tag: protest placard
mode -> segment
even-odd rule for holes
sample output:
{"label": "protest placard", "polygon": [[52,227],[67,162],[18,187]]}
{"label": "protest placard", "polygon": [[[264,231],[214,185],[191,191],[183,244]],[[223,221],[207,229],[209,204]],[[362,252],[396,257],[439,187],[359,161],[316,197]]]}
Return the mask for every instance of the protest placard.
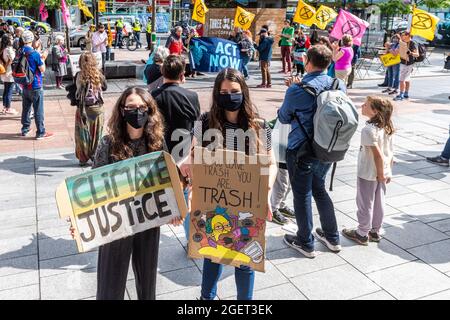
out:
{"label": "protest placard", "polygon": [[398,64],[401,62],[400,56],[399,54],[395,55],[394,55],[391,53],[386,53],[388,54],[380,55],[380,59],[385,67],[387,67]]}
{"label": "protest placard", "polygon": [[399,54],[401,58],[402,59],[408,61],[409,59],[408,51],[409,51],[407,42],[401,41],[399,43]]}
{"label": "protest placard", "polygon": [[[69,59],[71,67],[72,73],[72,75],[76,75],[75,74],[80,71],[79,64],[79,60],[81,55],[69,55]],[[95,56],[97,63],[98,68],[101,69],[102,67],[102,57],[101,52],[96,52],[92,54]]]}
{"label": "protest placard", "polygon": [[79,252],[84,252],[99,246],[146,230],[166,224],[176,217],[185,216],[187,209],[177,169],[172,157],[167,153],[160,151],[125,160],[109,165],[97,168],[82,174],[67,178],[57,187],[56,198],[60,217],[65,218],[70,217],[72,225],[75,229],[75,238]]}
{"label": "protest placard", "polygon": [[202,164],[194,164],[192,168],[193,178],[189,242],[189,258],[208,258],[217,263],[237,266],[246,265],[257,271],[264,272],[266,218],[268,213],[268,174],[262,174],[268,167],[268,157],[259,155],[259,161],[253,161],[243,153],[225,150],[211,152],[202,148],[195,148],[196,155],[200,152],[203,156]]}

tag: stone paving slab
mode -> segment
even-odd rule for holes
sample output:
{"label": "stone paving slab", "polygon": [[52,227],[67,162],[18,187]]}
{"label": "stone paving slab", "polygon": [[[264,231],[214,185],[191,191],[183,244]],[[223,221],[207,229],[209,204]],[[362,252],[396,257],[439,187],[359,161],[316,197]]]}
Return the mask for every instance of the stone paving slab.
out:
{"label": "stone paving slab", "polygon": [[386,238],[400,247],[404,249],[408,249],[419,246],[432,243],[446,239],[449,237],[444,233],[438,231],[419,221],[412,221],[414,222],[404,223],[399,225],[386,228],[384,236]]}
{"label": "stone paving slab", "polygon": [[315,300],[344,299],[352,299],[367,294],[375,292],[380,290],[380,287],[375,284],[361,273],[350,265],[346,265],[340,266],[296,277],[291,280],[294,285],[309,299]]}
{"label": "stone paving slab", "polygon": [[397,299],[417,299],[450,288],[450,279],[435,269],[419,261],[411,262],[369,274],[368,277]]}
{"label": "stone paving slab", "polygon": [[[384,222],[384,240],[379,244],[372,243],[367,247],[357,246],[342,237],[343,250],[338,254],[330,253],[322,244],[315,242],[319,255],[315,260],[306,259],[283,243],[284,229],[273,223],[267,223],[266,273],[256,273],[254,297],[258,299],[428,299],[448,299],[450,275],[450,210],[450,169],[436,166],[425,161],[424,156],[439,154],[448,136],[450,116],[448,109],[448,90],[439,85],[449,77],[437,77],[413,81],[414,97],[407,102],[395,103],[395,177],[387,189],[387,204]],[[0,225],[0,299],[94,299],[96,292],[97,251],[78,254],[68,231],[69,224],[58,216],[53,190],[68,176],[90,170],[79,168],[73,153],[73,108],[64,100],[46,101],[46,119],[60,137],[51,141],[39,142],[14,138],[18,120],[13,118],[2,119],[0,131]],[[186,257],[186,240],[183,227],[163,226],[161,232],[157,285],[157,299],[194,299],[199,298],[203,260],[192,260]],[[335,190],[330,194],[334,201],[339,229],[356,226],[356,164],[359,147],[360,132],[365,120],[362,116],[360,124],[345,160],[339,164],[335,179]],[[282,85],[277,85],[271,90],[250,89],[263,118],[271,119],[275,116],[276,108],[281,104],[285,89]],[[235,299],[234,267],[226,267],[218,285],[220,299]],[[350,96],[358,104],[374,92],[377,81],[356,81],[356,89],[350,91]],[[188,83],[188,87],[198,86],[203,111],[209,106],[211,79]],[[131,266],[128,275],[126,299],[136,299],[134,276]],[[107,118],[117,96],[107,96]],[[313,203],[314,227],[320,226],[317,207]],[[132,82],[124,82],[119,85],[123,87]],[[292,205],[292,193],[287,202]],[[430,89],[435,93],[429,98]],[[252,83],[260,80],[255,76]]]}

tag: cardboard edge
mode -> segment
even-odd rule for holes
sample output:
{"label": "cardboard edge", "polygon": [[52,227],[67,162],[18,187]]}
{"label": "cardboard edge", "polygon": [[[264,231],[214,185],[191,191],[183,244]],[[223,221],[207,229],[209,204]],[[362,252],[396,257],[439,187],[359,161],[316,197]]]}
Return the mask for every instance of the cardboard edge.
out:
{"label": "cardboard edge", "polygon": [[[267,241],[265,233],[264,235],[264,245],[263,249],[265,258],[262,263],[250,265],[243,264],[237,261],[231,260],[223,261],[226,259],[217,259],[219,258],[203,255],[201,255],[197,252],[193,251],[193,246],[188,246],[188,250],[187,254],[189,258],[194,259],[210,259],[214,263],[232,266],[235,267],[239,267],[243,265],[250,267],[252,270],[264,273],[266,272],[265,264],[266,258],[266,247]],[[256,154],[258,160],[266,164],[260,166],[262,167],[269,167],[268,161],[271,156],[264,154]],[[194,148],[194,152],[200,152],[203,158],[204,152],[212,152],[203,147],[197,146]],[[261,175],[260,184],[264,184],[268,186],[269,182],[269,175]],[[225,153],[234,153],[238,151],[236,151],[225,149],[219,149],[214,152],[223,152],[225,157],[226,157]],[[265,196],[260,187],[259,197]],[[269,209],[268,200],[265,206],[266,213]],[[265,219],[265,231],[267,231],[267,219]],[[186,237],[189,244],[190,235]],[[191,233],[193,228],[190,228]],[[244,156],[247,158],[250,156]],[[257,268],[253,267],[257,265]],[[195,178],[193,182],[195,183]]]}
{"label": "cardboard edge", "polygon": [[65,180],[59,184],[56,190],[55,196],[57,204],[59,214],[60,218],[69,218],[72,226],[75,230],[75,239],[77,247],[79,253],[84,252],[83,246],[82,245],[78,228],[73,212],[72,206],[70,202],[70,197],[66,186],[66,182]]}
{"label": "cardboard edge", "polygon": [[178,170],[176,165],[171,155],[163,151],[163,153],[168,170],[172,184],[172,189],[173,189],[178,206],[179,210],[181,210],[180,214],[183,219],[187,216],[188,210],[185,200],[183,191],[181,187],[181,182],[178,174]]}

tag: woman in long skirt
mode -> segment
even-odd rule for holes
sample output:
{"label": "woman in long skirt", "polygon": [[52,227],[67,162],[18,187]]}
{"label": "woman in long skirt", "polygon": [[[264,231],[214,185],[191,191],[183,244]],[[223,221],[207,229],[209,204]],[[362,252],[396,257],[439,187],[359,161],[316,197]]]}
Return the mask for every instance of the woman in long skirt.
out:
{"label": "woman in long skirt", "polygon": [[76,96],[78,101],[78,105],[75,117],[75,140],[76,148],[75,152],[81,166],[87,166],[90,159],[92,161],[99,142],[102,137],[104,120],[104,112],[102,92],[107,89],[106,80],[97,65],[95,57],[92,53],[86,52],[81,55],[79,62],[80,71],[76,76]]}

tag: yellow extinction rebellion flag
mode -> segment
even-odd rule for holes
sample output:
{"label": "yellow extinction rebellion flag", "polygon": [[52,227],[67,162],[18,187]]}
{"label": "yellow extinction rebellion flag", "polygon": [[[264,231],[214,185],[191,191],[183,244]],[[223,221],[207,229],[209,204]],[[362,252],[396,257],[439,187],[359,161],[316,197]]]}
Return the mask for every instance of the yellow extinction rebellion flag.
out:
{"label": "yellow extinction rebellion flag", "polygon": [[78,5],[79,9],[83,12],[86,17],[94,18],[92,14],[86,5],[84,1],[85,0],[78,0]]}
{"label": "yellow extinction rebellion flag", "polygon": [[322,5],[321,5],[317,11],[315,17],[315,19],[314,24],[319,28],[323,30],[326,28],[327,24],[333,20],[337,15],[337,12],[332,9],[332,8]]}
{"label": "yellow extinction rebellion flag", "polygon": [[206,6],[203,0],[195,0],[194,8],[192,14],[192,20],[194,20],[203,24],[205,24],[206,20],[206,14],[209,10]]}
{"label": "yellow extinction rebellion flag", "polygon": [[248,30],[250,27],[256,15],[250,12],[249,12],[238,6],[236,10],[236,12],[234,22],[234,26],[240,28],[244,30]]}
{"label": "yellow extinction rebellion flag", "polygon": [[315,20],[316,9],[311,6],[307,4],[301,0],[299,0],[295,14],[293,20],[294,22],[308,26],[310,26],[314,23],[315,23],[316,18]]}
{"label": "yellow extinction rebellion flag", "polygon": [[430,41],[434,39],[436,27],[439,21],[439,18],[425,11],[420,9],[414,8],[413,11],[411,23],[411,35],[416,35],[424,38]]}

